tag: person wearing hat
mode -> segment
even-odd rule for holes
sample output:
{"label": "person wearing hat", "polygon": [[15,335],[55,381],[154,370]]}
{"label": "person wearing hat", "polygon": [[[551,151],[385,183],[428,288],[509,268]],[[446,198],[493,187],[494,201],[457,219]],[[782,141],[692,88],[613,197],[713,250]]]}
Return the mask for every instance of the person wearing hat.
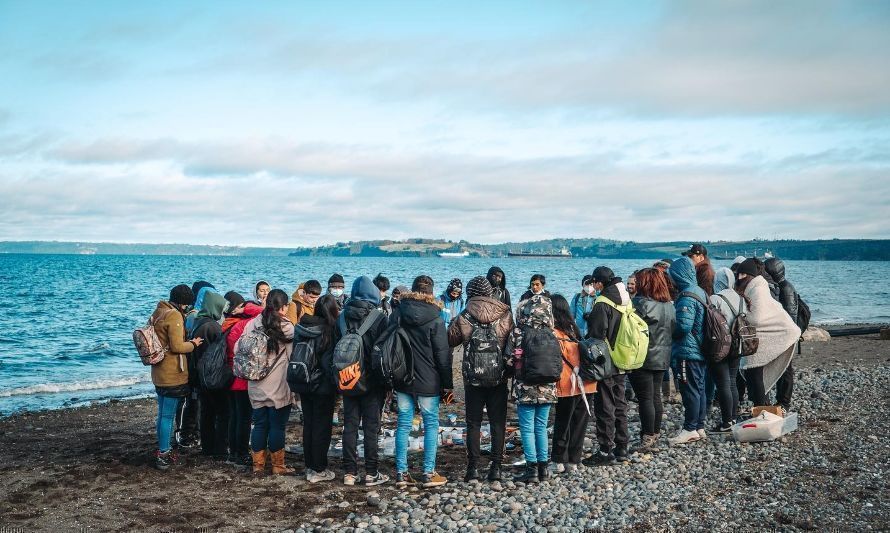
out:
{"label": "person wearing hat", "polygon": [[[228,389],[210,390],[198,386],[199,400],[198,404],[200,441],[202,454],[219,459],[225,459],[228,444],[229,408]],[[196,317],[190,338],[203,338],[204,343],[195,349],[191,356],[196,362],[201,360],[208,348],[224,335],[220,323],[228,303],[224,297],[214,291],[205,293],[202,306]]]}
{"label": "person wearing hat", "polygon": [[150,319],[161,345],[167,348],[164,358],[159,362],[151,367],[151,377],[155,388],[158,407],[156,426],[158,449],[156,453],[155,466],[158,470],[167,471],[176,461],[176,455],[171,449],[175,418],[183,399],[190,394],[188,366],[186,360],[186,356],[204,343],[201,337],[186,341],[185,312],[195,301],[194,293],[188,285],[180,284],[171,289],[169,300],[160,300]]}
{"label": "person wearing hat", "polygon": [[573,314],[573,318],[580,332],[582,338],[586,337],[587,331],[587,317],[592,309],[594,301],[597,295],[593,284],[592,275],[584,275],[581,281],[581,291],[575,294],[570,305]]}
{"label": "person wearing hat", "polygon": [[697,283],[705,292],[709,298],[713,293],[714,270],[708,257],[708,253],[706,247],[699,243],[693,243],[687,251],[683,252],[682,255],[688,257],[692,262],[695,267]]}
{"label": "person wearing hat", "polygon": [[454,278],[449,283],[446,289],[439,298],[442,305],[442,317],[447,328],[451,321],[454,319],[464,310],[465,303],[462,295],[463,289],[462,281],[458,278]]}
{"label": "person wearing hat", "polygon": [[467,429],[467,469],[465,481],[479,479],[478,466],[480,455],[480,432],[484,410],[487,410],[491,432],[491,458],[487,477],[488,481],[496,481],[501,479],[501,466],[504,456],[505,432],[507,416],[508,396],[505,359],[502,363],[502,378],[496,385],[480,386],[473,385],[473,369],[467,355],[474,332],[478,332],[480,328],[491,328],[497,339],[497,350],[503,355],[509,333],[514,326],[510,307],[493,296],[493,287],[485,276],[478,276],[471,279],[467,286],[468,299],[465,310],[453,319],[448,330],[448,342],[450,347],[464,346],[464,361],[462,368],[465,394]]}
{"label": "person wearing hat", "polygon": [[[604,465],[619,461],[625,462],[629,460],[628,449],[629,437],[627,415],[627,402],[625,394],[626,375],[622,372],[597,384],[597,393],[594,397],[594,408],[596,423],[596,435],[600,450],[585,463],[592,465]],[[588,315],[587,326],[587,338],[606,340],[611,347],[615,346],[622,315],[618,310],[603,301],[596,301]],[[626,306],[631,305],[631,298],[621,278],[614,275],[613,270],[606,266],[599,266],[593,271],[591,278],[594,289],[600,293],[600,297],[608,299],[616,305]]]}

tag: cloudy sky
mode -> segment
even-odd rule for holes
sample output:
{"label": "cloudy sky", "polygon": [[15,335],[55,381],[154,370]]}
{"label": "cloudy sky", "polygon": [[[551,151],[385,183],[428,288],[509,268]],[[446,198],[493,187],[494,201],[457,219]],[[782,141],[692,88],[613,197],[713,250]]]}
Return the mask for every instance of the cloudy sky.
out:
{"label": "cloudy sky", "polygon": [[890,238],[890,3],[884,2],[430,2],[91,2],[0,1],[0,240],[71,240],[293,246],[372,238],[438,237],[488,243],[560,237],[598,237],[635,240],[869,237]]}

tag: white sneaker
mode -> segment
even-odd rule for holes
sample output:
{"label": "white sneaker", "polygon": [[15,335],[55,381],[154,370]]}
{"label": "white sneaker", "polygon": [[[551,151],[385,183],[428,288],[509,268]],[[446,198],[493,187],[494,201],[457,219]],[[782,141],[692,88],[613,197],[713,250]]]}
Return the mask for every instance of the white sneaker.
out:
{"label": "white sneaker", "polygon": [[549,467],[551,475],[557,475],[563,473],[566,469],[564,464],[562,463],[551,463],[550,467]]}
{"label": "white sneaker", "polygon": [[389,481],[390,478],[386,475],[379,472],[374,476],[369,475],[365,475],[364,482],[366,486],[373,486],[383,484]]}
{"label": "white sneaker", "polygon": [[707,435],[705,429],[698,429],[697,432],[701,440],[707,439]]}
{"label": "white sneaker", "polygon": [[679,432],[676,436],[668,439],[668,443],[673,446],[684,444],[700,440],[699,432],[695,431],[688,431],[684,429]]}
{"label": "white sneaker", "polygon": [[357,480],[357,476],[352,474],[345,474],[344,477],[343,483],[347,486],[354,486]]}
{"label": "white sneaker", "polygon": [[327,469],[321,472],[312,472],[312,476],[308,478],[308,482],[313,483],[331,481],[335,479],[336,475],[333,471]]}
{"label": "white sneaker", "polygon": [[311,469],[306,467],[305,472],[305,478],[307,481],[311,481],[312,476],[316,473]]}

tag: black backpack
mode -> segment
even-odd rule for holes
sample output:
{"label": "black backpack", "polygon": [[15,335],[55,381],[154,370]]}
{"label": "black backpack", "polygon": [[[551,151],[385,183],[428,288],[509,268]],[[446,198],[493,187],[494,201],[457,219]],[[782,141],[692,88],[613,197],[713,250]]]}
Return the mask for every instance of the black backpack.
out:
{"label": "black backpack", "polygon": [[617,370],[613,365],[608,342],[602,339],[589,338],[579,341],[579,352],[580,356],[579,377],[585,382],[603,381],[617,375]]}
{"label": "black backpack", "polygon": [[334,347],[333,360],[334,370],[337,374],[337,388],[340,393],[346,396],[357,396],[365,394],[370,390],[369,378],[365,364],[363,336],[383,315],[379,310],[372,309],[363,321],[358,329],[347,328],[344,314],[340,315],[338,324],[342,337]]}
{"label": "black backpack", "polygon": [[533,385],[554,383],[559,381],[562,369],[562,352],[558,341],[551,328],[524,326],[522,330],[522,362],[520,374],[520,379],[524,384]]}
{"label": "black backpack", "polygon": [[803,334],[808,328],[811,317],[811,312],[810,308],[802,299],[799,294],[795,290],[795,295],[798,311],[797,316],[795,321]]}
{"label": "black backpack", "polygon": [[372,372],[382,384],[388,388],[409,387],[414,381],[414,360],[409,338],[406,331],[398,324],[392,324],[374,346],[371,357]]}
{"label": "black backpack", "polygon": [[[226,350],[226,331],[220,337],[208,346],[204,351],[199,360],[195,361],[195,365],[198,378],[198,385],[204,390],[225,390],[229,388],[233,382],[234,376],[231,368],[228,364]],[[206,320],[213,320],[209,318]]]}
{"label": "black backpack", "polygon": [[318,360],[315,349],[317,340],[313,338],[295,337],[293,350],[288,363],[287,376],[287,381],[291,391],[301,394],[312,392],[313,378],[318,379]]}
{"label": "black backpack", "polygon": [[750,324],[745,307],[745,300],[741,298],[741,306],[739,310],[736,310],[725,296],[717,294],[727,305],[734,314],[735,319],[731,328],[732,340],[729,357],[736,357],[749,356],[755,354],[759,346],[756,327]]}
{"label": "black backpack", "polygon": [[476,387],[493,387],[498,385],[502,382],[505,375],[505,361],[500,341],[496,335],[496,322],[488,324],[482,324],[471,316],[468,311],[461,313],[471,326],[471,334],[465,346],[462,368],[464,378],[469,385]]}
{"label": "black backpack", "polygon": [[717,306],[703,300],[692,292],[682,291],[679,296],[688,296],[696,300],[704,306],[705,312],[703,327],[703,341],[701,347],[703,356],[710,362],[719,363],[729,355],[732,342],[732,335],[726,318]]}

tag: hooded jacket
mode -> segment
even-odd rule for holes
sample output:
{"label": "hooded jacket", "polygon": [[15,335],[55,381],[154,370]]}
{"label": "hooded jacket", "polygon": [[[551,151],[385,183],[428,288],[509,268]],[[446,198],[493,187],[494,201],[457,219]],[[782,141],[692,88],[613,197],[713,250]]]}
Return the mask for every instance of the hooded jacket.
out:
{"label": "hooded jacket", "polygon": [[[195,326],[190,338],[193,339],[199,337],[203,339],[203,343],[195,349],[192,355],[192,359],[197,362],[204,354],[210,345],[218,340],[222,335],[222,329],[219,323],[227,302],[222,296],[215,292],[208,292],[205,296],[202,308],[198,313],[195,320]],[[193,376],[193,382],[196,381]]]}
{"label": "hooded jacket", "polygon": [[292,324],[297,325],[301,320],[304,315],[314,315],[314,304],[307,301],[301,294],[301,290],[299,287],[292,295],[291,300],[288,305],[287,318]]}
{"label": "hooded jacket", "polygon": [[499,342],[502,352],[504,352],[508,337],[514,325],[511,309],[505,304],[494,298],[483,296],[475,296],[468,299],[465,311],[453,320],[448,328],[448,343],[451,348],[468,343],[472,334],[472,325],[465,315],[468,315],[481,324],[494,324],[494,330]]}
{"label": "hooded jacket", "polygon": [[186,330],[190,337],[194,337],[193,332],[198,314],[203,308],[207,293],[218,293],[212,286],[202,286],[196,295],[195,303],[192,310],[186,315],[185,324]]}
{"label": "hooded jacket", "polygon": [[[341,314],[345,323],[347,330],[359,329],[365,319],[380,304],[380,295],[379,290],[368,276],[361,276],[353,282],[350,298],[346,303]],[[363,341],[364,368],[371,370],[371,356],[374,345],[387,328],[387,321],[381,313],[375,324],[370,327],[362,337]],[[379,383],[372,379],[368,381],[370,392],[377,391],[381,388]],[[343,334],[338,326],[335,331],[335,344],[342,338]]]}
{"label": "hooded jacket", "polygon": [[[184,326],[184,316],[174,305],[167,301],[160,301],[151,317],[155,324],[155,329],[162,346],[168,347],[164,359],[159,363],[151,367],[152,382],[157,389],[172,388],[179,388],[188,384],[189,374],[185,355],[194,351],[195,347],[193,343],[186,341],[186,334]],[[159,393],[163,394],[163,390],[158,390]]]}
{"label": "hooded jacket", "polygon": [[[523,329],[527,327],[553,329],[554,322],[550,297],[543,295],[536,295],[531,298],[521,301],[516,312],[516,326],[509,337],[506,350],[511,357],[511,364],[517,358],[522,359],[521,351],[516,353],[516,348],[522,346],[523,338]],[[534,405],[557,403],[557,383],[539,384],[525,384],[517,375],[513,382],[513,393],[517,403],[521,404]]]}
{"label": "hooded jacket", "polygon": [[465,308],[465,303],[462,295],[456,299],[452,299],[447,290],[440,296],[439,300],[441,303],[441,315],[446,327],[447,328],[451,321],[455,319]]}
{"label": "hooded jacket", "polygon": [[587,334],[587,316],[592,310],[596,297],[584,291],[575,294],[571,301],[570,306],[576,326],[578,327],[582,338],[585,338]]}
{"label": "hooded jacket", "polygon": [[779,296],[779,302],[795,323],[799,326],[798,319],[799,310],[797,300],[797,292],[792,283],[785,279],[785,267],[783,261],[777,258],[770,258],[765,263],[766,272],[770,275],[778,286]]}
{"label": "hooded jacket", "polygon": [[[263,307],[252,302],[247,302],[242,313],[235,316],[229,317],[224,321],[223,330],[226,331],[226,352],[228,365],[233,369],[234,353],[235,345],[242,335],[247,324],[255,317],[262,313]],[[247,391],[247,381],[241,378],[235,377],[229,390],[236,391]]]}
{"label": "hooded jacket", "polygon": [[[511,299],[510,294],[506,287],[506,276],[503,270],[497,266],[493,266],[489,269],[486,277],[492,285],[493,289],[492,293],[492,297],[504,303],[508,308],[511,307]],[[496,284],[491,280],[494,273],[500,273],[502,279],[501,279],[500,283]]]}
{"label": "hooded jacket", "polygon": [[312,382],[317,386],[311,392],[318,395],[333,395],[337,392],[334,378],[333,357],[334,340],[336,327],[331,328],[329,345],[325,346],[320,345],[323,332],[328,326],[322,318],[307,314],[302,317],[299,324],[295,326],[294,343],[309,341],[314,342],[315,355],[318,362],[318,370],[321,374],[321,379]]}
{"label": "hooded jacket", "polygon": [[414,380],[410,386],[395,388],[399,392],[421,396],[438,396],[443,389],[453,389],[452,360],[448,342],[448,336],[444,321],[441,317],[439,303],[432,295],[416,292],[408,292],[400,296],[399,323],[408,335],[414,362]]}
{"label": "hooded jacket", "polygon": [[[599,302],[594,304],[588,316],[587,323],[587,338],[607,340],[611,347],[615,345],[622,313],[605,303]],[[621,278],[615,277],[609,285],[605,285],[600,295],[608,299],[617,305],[631,305],[631,298]]]}
{"label": "hooded jacket", "polygon": [[747,285],[744,292],[750,303],[748,311],[748,320],[757,330],[759,345],[756,353],[745,358],[742,365],[744,369],[764,367],[763,374],[765,390],[770,390],[788,366],[793,355],[793,348],[800,336],[800,329],[778,302],[772,299],[766,280],[761,276],[755,276]]}
{"label": "hooded jacket", "polygon": [[705,307],[695,299],[681,293],[688,292],[697,295],[702,301],[707,302],[709,298],[697,284],[696,271],[691,260],[687,256],[674,261],[668,271],[669,275],[680,293],[675,303],[676,319],[676,327],[674,331],[672,349],[672,363],[676,363],[682,360],[704,362],[705,360],[701,350],[705,312]]}
{"label": "hooded jacket", "polygon": [[649,342],[647,354],[642,369],[653,371],[664,371],[670,366],[673,334],[676,324],[676,316],[673,302],[660,302],[644,296],[637,296],[632,299],[634,308],[639,316],[649,325]]}
{"label": "hooded jacket", "polygon": [[734,274],[729,268],[723,267],[715,271],[714,290],[715,293],[709,299],[711,304],[716,305],[726,319],[729,327],[732,327],[739,312],[747,309],[740,295],[734,290],[735,280]]}
{"label": "hooded jacket", "polygon": [[[272,407],[280,409],[292,404],[294,396],[286,380],[288,364],[293,348],[294,327],[287,319],[281,318],[281,328],[286,341],[284,345],[279,348],[279,353],[275,355],[277,359],[268,375],[260,381],[247,381],[247,388],[252,407],[255,409],[263,407]],[[260,315],[250,320],[245,327],[243,334],[248,335],[255,329],[262,326],[262,316]]]}

